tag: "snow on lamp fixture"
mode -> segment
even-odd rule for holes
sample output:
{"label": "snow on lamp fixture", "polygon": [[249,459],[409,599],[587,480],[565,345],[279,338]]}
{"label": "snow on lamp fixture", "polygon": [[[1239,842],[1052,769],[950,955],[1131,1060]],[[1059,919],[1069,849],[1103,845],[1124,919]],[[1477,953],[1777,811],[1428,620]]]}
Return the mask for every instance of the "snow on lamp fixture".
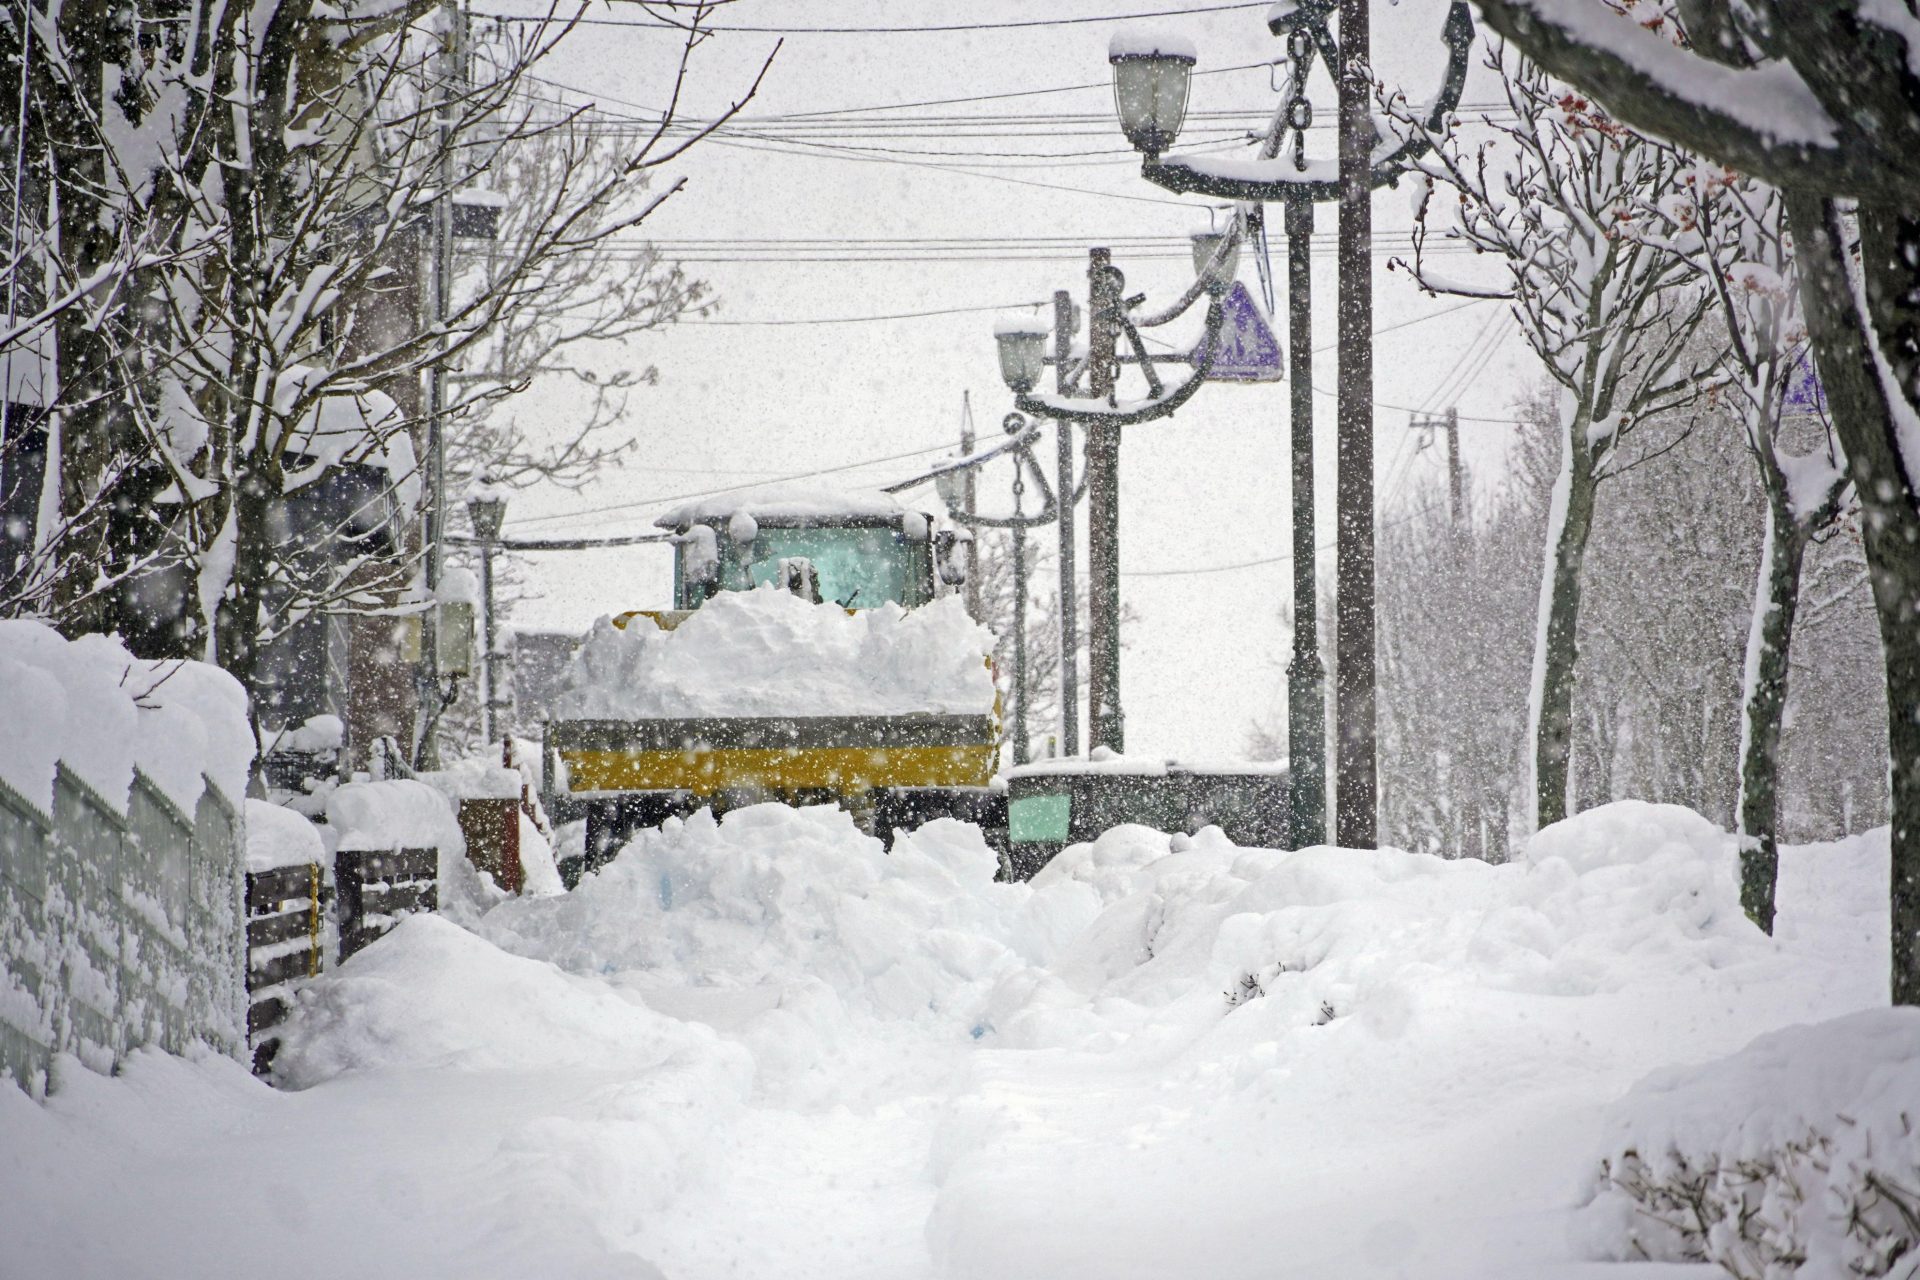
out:
{"label": "snow on lamp fixture", "polygon": [[504,520],[507,498],[488,481],[483,481],[470,491],[467,501],[468,512],[475,537],[481,541],[490,542],[498,540]]}
{"label": "snow on lamp fixture", "polygon": [[1045,365],[1045,345],[1049,330],[1045,322],[1037,318],[1019,317],[1001,321],[995,328],[995,336],[998,344],[1001,375],[1007,386],[1017,394],[1024,394],[1033,390],[1040,380]]}
{"label": "snow on lamp fixture", "polygon": [[1172,146],[1184,122],[1191,72],[1198,59],[1190,40],[1164,33],[1122,30],[1111,39],[1109,48],[1116,107],[1122,129],[1132,146],[1154,159]]}

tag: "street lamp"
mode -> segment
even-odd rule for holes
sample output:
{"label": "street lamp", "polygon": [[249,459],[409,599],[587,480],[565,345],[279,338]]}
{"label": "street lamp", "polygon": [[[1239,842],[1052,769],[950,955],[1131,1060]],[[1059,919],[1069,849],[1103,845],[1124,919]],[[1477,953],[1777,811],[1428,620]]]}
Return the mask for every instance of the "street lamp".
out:
{"label": "street lamp", "polygon": [[1155,158],[1171,147],[1184,123],[1191,73],[1197,58],[1191,43],[1180,37],[1149,31],[1121,31],[1112,38],[1109,49],[1117,111],[1124,131],[1133,147]]}
{"label": "street lamp", "polygon": [[997,323],[994,331],[998,346],[1001,375],[1007,386],[1018,394],[1030,392],[1039,382],[1045,363],[1045,345],[1049,330],[1048,323],[1039,317],[1016,316],[1004,319]]}
{"label": "street lamp", "polygon": [[482,726],[484,739],[491,744],[495,737],[496,685],[496,633],[493,579],[493,558],[499,542],[507,501],[505,494],[493,485],[490,477],[484,477],[469,490],[466,504],[474,536],[480,547],[483,610],[482,701]]}
{"label": "street lamp", "polygon": [[[1104,247],[1089,250],[1088,346],[1079,373],[1065,374],[1071,363],[1072,305],[1063,293],[1055,295],[1054,362],[1062,383],[1054,395],[1034,392],[1045,364],[1046,324],[1037,318],[1008,320],[996,326],[1002,373],[1020,412],[1054,419],[1062,432],[1062,626],[1071,615],[1070,519],[1073,500],[1065,433],[1068,422],[1087,425],[1085,486],[1088,497],[1089,601],[1089,746],[1124,750],[1124,718],[1120,702],[1118,463],[1120,428],[1169,416],[1194,395],[1212,371],[1225,316],[1224,302],[1246,220],[1237,212],[1222,240],[1210,242],[1192,285],[1172,305],[1147,317],[1132,314],[1144,296],[1127,297],[1123,276]],[[1138,330],[1171,323],[1202,297],[1207,299],[1205,333],[1192,358],[1192,375],[1176,386],[1163,386],[1154,362],[1187,358],[1149,354]],[[1149,386],[1146,398],[1123,403],[1116,397],[1117,372],[1124,363],[1138,364]],[[1115,73],[1128,58],[1193,61],[1190,50],[1173,55],[1122,47],[1116,40]],[[1063,658],[1063,695],[1073,697],[1072,674]],[[1072,653],[1074,637],[1063,633],[1062,655]],[[1118,350],[1120,338],[1127,338],[1131,356]],[[1084,393],[1071,387],[1085,373]],[[1162,50],[1168,42],[1144,42]]]}
{"label": "street lamp", "polygon": [[[1326,803],[1324,671],[1317,652],[1314,500],[1310,241],[1315,203],[1341,200],[1339,450],[1337,580],[1341,807],[1341,844],[1371,846],[1375,837],[1374,688],[1370,287],[1370,188],[1393,183],[1426,152],[1460,102],[1473,39],[1472,15],[1461,0],[1451,4],[1440,35],[1447,50],[1446,73],[1419,135],[1397,141],[1376,139],[1368,109],[1366,0],[1282,0],[1268,11],[1269,31],[1287,42],[1286,96],[1253,161],[1195,156],[1161,159],[1172,138],[1138,86],[1147,73],[1127,65],[1148,55],[1147,41],[1110,49],[1118,116],[1129,142],[1144,155],[1142,175],[1165,190],[1246,202],[1283,204],[1288,242],[1288,377],[1291,393],[1294,636],[1288,668],[1290,809],[1295,847],[1324,840]],[[1339,81],[1342,111],[1339,173],[1307,162],[1304,138],[1314,116],[1305,87],[1316,58],[1325,61]],[[1183,107],[1189,66],[1159,73],[1182,86],[1164,92]],[[1327,27],[1337,12],[1342,22],[1339,43]],[[1203,253],[1202,238],[1195,235],[1196,270]]]}

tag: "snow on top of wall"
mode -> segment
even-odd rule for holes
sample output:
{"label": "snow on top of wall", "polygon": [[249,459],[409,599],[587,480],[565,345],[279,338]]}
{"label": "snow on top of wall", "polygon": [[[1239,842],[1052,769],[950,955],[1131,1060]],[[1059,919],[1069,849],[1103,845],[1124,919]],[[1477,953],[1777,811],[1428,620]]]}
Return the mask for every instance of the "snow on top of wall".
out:
{"label": "snow on top of wall", "polygon": [[365,851],[407,848],[451,848],[464,852],[464,842],[451,804],[439,790],[419,780],[394,780],[348,783],[330,792],[325,803],[328,827],[338,835],[334,848],[339,851]]}
{"label": "snow on top of wall", "polygon": [[136,766],[185,814],[193,814],[209,777],[225,797],[237,805],[243,797],[255,748],[243,688],[223,670],[196,661],[148,661],[134,658],[116,638],[88,634],[70,642],[38,621],[0,620],[0,705],[7,707],[7,731],[0,735],[0,778],[29,802],[51,813],[55,762],[61,762],[114,808],[124,813]]}
{"label": "snow on top of wall", "polygon": [[835,604],[814,604],[771,586],[715,595],[672,631],[662,631],[637,618],[622,630],[602,617],[576,653],[552,712],[561,719],[618,719],[796,715],[883,715],[909,713],[985,714],[992,709],[996,692],[985,660],[992,648],[990,635],[970,619],[957,595],[909,611],[892,604],[850,614]]}
{"label": "snow on top of wall", "polygon": [[736,513],[747,511],[757,521],[776,525],[839,519],[869,519],[896,520],[910,509],[891,495],[878,491],[846,488],[799,482],[787,482],[701,498],[674,508],[654,521],[658,528],[683,529],[692,524],[730,521]]}
{"label": "snow on top of wall", "polygon": [[501,764],[497,753],[461,759],[443,769],[417,774],[418,778],[442,793],[455,803],[464,798],[493,799],[520,799],[524,777],[519,770],[507,768]]}
{"label": "snow on top of wall", "polygon": [[1116,754],[1105,748],[1095,748],[1091,757],[1062,757],[1035,761],[1006,771],[1003,776],[1009,779],[1015,778],[1089,774],[1110,774],[1159,777],[1175,774],[1279,776],[1287,772],[1286,762],[1237,760],[1223,757],[1218,758],[1182,759]]}
{"label": "snow on top of wall", "polygon": [[245,805],[247,842],[246,853],[246,871],[256,873],[289,866],[325,863],[325,849],[321,837],[309,820],[289,808],[250,798]]}

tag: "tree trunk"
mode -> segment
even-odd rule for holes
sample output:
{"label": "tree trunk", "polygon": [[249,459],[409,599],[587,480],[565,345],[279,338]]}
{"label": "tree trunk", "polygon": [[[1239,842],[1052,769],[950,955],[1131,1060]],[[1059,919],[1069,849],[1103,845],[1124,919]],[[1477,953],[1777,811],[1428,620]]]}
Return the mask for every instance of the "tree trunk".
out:
{"label": "tree trunk", "polygon": [[1583,409],[1572,416],[1564,431],[1562,472],[1554,492],[1547,530],[1547,558],[1543,570],[1530,702],[1530,771],[1535,830],[1565,818],[1572,736],[1572,706],[1578,650],[1577,631],[1584,557],[1591,531],[1596,485],[1593,454],[1584,438],[1588,415]]}
{"label": "tree trunk", "polygon": [[[1796,237],[1803,303],[1822,381],[1863,512],[1863,538],[1883,648],[1888,708],[1891,839],[1891,997],[1894,1004],[1920,1005],[1920,506],[1917,502],[1913,460],[1902,455],[1902,429],[1919,438],[1913,392],[1920,347],[1920,216],[1863,204],[1859,210],[1865,309],[1848,276],[1844,228],[1836,202],[1805,192],[1787,192],[1788,209]],[[1883,378],[1878,362],[1883,355],[1888,367]]]}
{"label": "tree trunk", "polygon": [[[49,602],[51,616],[70,635],[102,629],[108,603],[96,584],[109,570],[106,553],[110,504],[101,491],[111,482],[118,400],[113,362],[113,325],[91,304],[70,308],[53,322],[61,456],[59,508],[63,544]],[[101,194],[109,189],[105,159],[97,134],[107,69],[121,60],[121,40],[111,5],[102,0],[76,0],[60,9],[58,26],[65,56],[56,75],[47,56],[36,60],[35,73],[56,207],[52,218],[58,256],[71,273],[63,288],[90,277],[111,264],[120,246]]]}
{"label": "tree trunk", "polygon": [[1768,477],[1768,507],[1745,662],[1744,697],[1736,827],[1740,841],[1742,905],[1749,917],[1769,935],[1773,930],[1777,868],[1778,751],[1788,688],[1789,661],[1807,533],[1789,510],[1783,483],[1775,474]]}

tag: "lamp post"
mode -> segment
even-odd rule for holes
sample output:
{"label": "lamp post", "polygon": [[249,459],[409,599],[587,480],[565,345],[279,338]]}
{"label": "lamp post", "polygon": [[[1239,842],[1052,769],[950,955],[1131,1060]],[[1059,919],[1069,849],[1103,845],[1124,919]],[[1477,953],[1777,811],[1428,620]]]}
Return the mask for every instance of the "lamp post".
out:
{"label": "lamp post", "polygon": [[482,695],[482,730],[484,741],[494,742],[496,728],[496,632],[493,568],[494,555],[499,543],[506,506],[506,496],[485,478],[469,492],[466,504],[474,537],[479,546],[481,557],[481,588],[483,612]]}
{"label": "lamp post", "polygon": [[[1293,652],[1288,666],[1290,815],[1296,847],[1325,839],[1324,669],[1318,655],[1316,590],[1311,347],[1311,240],[1315,203],[1341,200],[1337,590],[1340,842],[1366,848],[1376,841],[1374,706],[1370,190],[1393,182],[1430,148],[1425,135],[1390,146],[1377,141],[1367,112],[1367,0],[1302,0],[1273,8],[1268,30],[1287,41],[1288,88],[1255,160],[1163,159],[1177,135],[1193,61],[1160,51],[1151,93],[1143,89],[1143,46],[1157,42],[1118,37],[1110,48],[1116,108],[1124,134],[1144,156],[1142,176],[1167,190],[1284,207],[1288,252],[1290,435],[1293,517]],[[1307,165],[1304,135],[1314,116],[1305,86],[1317,56],[1339,79],[1341,118],[1338,178]],[[1444,78],[1428,117],[1429,129],[1439,131],[1460,102],[1474,30],[1466,3],[1455,0],[1441,29],[1448,56]],[[1337,9],[1343,46],[1327,28]],[[1162,105],[1179,100],[1177,116]]]}
{"label": "lamp post", "polygon": [[[1149,316],[1132,316],[1143,296],[1126,297],[1124,278],[1105,247],[1089,249],[1088,355],[1084,365],[1086,396],[1075,395],[1081,372],[1067,373],[1052,396],[1035,393],[1042,371],[1051,358],[1062,371],[1068,368],[1070,344],[1055,333],[1059,356],[1046,356],[1047,322],[1037,317],[1022,317],[996,326],[1002,374],[1021,412],[1055,419],[1063,433],[1071,422],[1087,424],[1085,479],[1089,512],[1089,747],[1124,751],[1124,720],[1120,695],[1118,467],[1120,428],[1169,416],[1196,393],[1211,371],[1224,318],[1223,298],[1230,285],[1245,222],[1237,213],[1228,232],[1195,237],[1196,279],[1175,303]],[[1172,322],[1203,296],[1208,299],[1205,334],[1193,356],[1148,354],[1138,330]],[[1121,364],[1138,364],[1148,383],[1148,397],[1121,408],[1115,392]],[[1164,386],[1153,364],[1192,360],[1193,374],[1175,387]],[[1137,58],[1191,64],[1191,54],[1135,53]],[[1127,337],[1132,355],[1120,354],[1120,337]],[[1062,504],[1069,510],[1077,495],[1062,493]],[[1056,297],[1056,316],[1071,315]]]}
{"label": "lamp post", "polygon": [[[973,509],[970,498],[962,499],[963,485],[972,486],[973,468],[967,469],[965,482],[950,469],[935,477],[953,519],[972,528],[1000,528],[1010,531],[1014,577],[1013,664],[1013,764],[1022,765],[1030,760],[1026,615],[1028,594],[1025,549],[1026,530],[1055,520],[1066,505],[1057,501],[1031,451],[1038,431],[1021,413],[1009,413],[1002,423],[1008,439],[1003,449],[1014,460],[1012,516],[987,516]],[[1029,344],[1024,340],[1034,332],[1015,321],[1002,325],[1003,373],[1010,378],[1038,380],[1040,364],[1028,361]],[[1028,476],[1037,484],[1042,498],[1042,511],[1030,517],[1024,513],[1023,502]],[[1037,335],[1044,342],[1044,328]]]}

